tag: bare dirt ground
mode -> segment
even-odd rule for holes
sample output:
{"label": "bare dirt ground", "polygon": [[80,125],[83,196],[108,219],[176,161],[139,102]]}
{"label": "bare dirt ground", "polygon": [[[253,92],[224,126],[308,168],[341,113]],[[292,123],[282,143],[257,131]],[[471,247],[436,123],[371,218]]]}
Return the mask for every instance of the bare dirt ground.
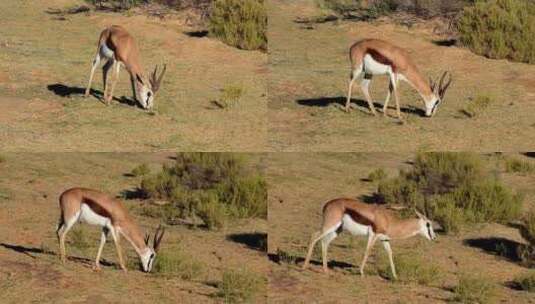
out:
{"label": "bare dirt ground", "polygon": [[[265,149],[266,135],[266,55],[260,52],[239,50],[224,44],[216,39],[187,34],[197,29],[184,24],[184,20],[177,18],[162,19],[137,13],[92,12],[61,16],[53,13],[57,10],[69,8],[85,2],[79,0],[15,1],[0,2],[0,17],[3,21],[0,30],[0,146],[2,151],[168,151],[172,150],[191,151],[260,151]],[[114,95],[117,99],[112,106],[107,107],[95,97],[101,97],[102,89],[101,71],[97,71],[93,85],[94,96],[84,99],[82,95],[86,86],[100,31],[111,24],[118,24],[127,28],[137,40],[146,72],[150,72],[156,64],[168,63],[168,70],[161,88],[156,97],[154,114],[146,112],[128,102],[132,95],[128,73],[123,69]],[[246,90],[237,107],[222,110],[212,103],[219,98],[221,89],[228,85],[238,85]]]}
{"label": "bare dirt ground", "polygon": [[[322,15],[329,12],[319,10],[314,0],[276,0],[268,2],[269,14],[269,60],[271,73],[269,79],[269,129],[271,149],[281,151],[413,151],[419,148],[434,150],[520,151],[531,149],[535,134],[535,84],[534,80],[535,66],[501,60],[491,60],[475,54],[466,49],[454,46],[440,46],[440,41],[450,38],[433,34],[434,23],[417,25],[411,28],[382,19],[373,23],[349,21],[305,24],[294,21]],[[394,116],[394,105],[390,104],[390,117],[384,119],[381,112],[376,118],[372,116],[359,86],[354,86],[352,113],[346,114],[341,107],[345,102],[350,71],[348,53],[349,48],[354,42],[364,38],[378,38],[390,41],[407,49],[421,71],[435,79],[442,70],[450,70],[454,76],[454,81],[436,115],[430,119],[423,116],[423,104],[418,93],[405,83],[401,83],[400,100],[405,123],[401,124]],[[469,118],[460,112],[476,95],[492,95],[494,100],[489,108],[479,117]],[[382,106],[387,90],[387,77],[379,76],[374,78],[370,91],[377,108]]]}
{"label": "bare dirt ground", "polygon": [[[453,296],[452,289],[457,283],[458,275],[462,273],[478,274],[492,281],[497,288],[495,303],[535,303],[533,295],[509,287],[511,280],[529,270],[519,264],[514,255],[515,246],[525,242],[515,228],[497,224],[483,224],[466,229],[456,236],[438,235],[437,241],[431,242],[419,237],[393,242],[394,259],[399,255],[420,252],[425,262],[438,267],[441,274],[439,281],[428,286],[411,283],[392,282],[377,274],[377,257],[384,254],[382,246],[376,245],[367,266],[367,276],[361,277],[358,270],[365,246],[366,240],[352,237],[345,233],[335,239],[329,248],[329,256],[331,273],[327,275],[321,271],[319,252],[314,254],[311,268],[305,271],[300,268],[304,259],[311,233],[320,228],[322,207],[325,202],[336,197],[364,197],[372,195],[376,190],[376,184],[365,180],[370,172],[382,167],[390,177],[397,176],[399,169],[409,168],[412,154],[387,153],[280,153],[269,155],[268,162],[269,202],[268,253],[272,260],[268,295],[270,303],[439,303],[450,302]],[[499,172],[505,184],[525,194],[525,208],[532,207],[535,200],[535,192],[532,186],[535,181],[535,176]],[[295,256],[297,264],[277,262],[278,251]],[[499,256],[495,254],[498,243],[505,244],[512,256]],[[535,163],[533,159],[516,155],[514,156]]]}
{"label": "bare dirt ground", "polygon": [[[202,265],[202,275],[191,280],[183,280],[177,277],[143,273],[134,266],[138,258],[131,246],[123,241],[123,250],[129,257],[129,270],[127,275],[118,269],[116,253],[111,239],[104,248],[102,272],[96,272],[91,269],[95,257],[101,231],[95,226],[79,225],[72,229],[82,229],[87,234],[90,247],[82,252],[71,246],[73,231],[67,237],[67,253],[70,257],[64,267],[57,256],[57,242],[55,230],[59,214],[58,195],[67,188],[75,186],[93,187],[114,195],[134,189],[140,182],[139,178],[124,176],[141,163],[146,163],[153,169],[160,168],[162,163],[169,161],[170,154],[148,154],[122,153],[118,154],[48,153],[33,154],[25,153],[5,153],[0,166],[0,290],[3,303],[206,303],[219,303],[224,301],[217,294],[216,286],[224,270],[244,267],[257,275],[264,277],[268,266],[265,253],[251,247],[247,237],[266,232],[266,220],[244,220],[233,223],[225,230],[214,232],[182,226],[169,226],[160,252],[178,250]],[[145,202],[133,199],[124,201],[142,227],[152,232],[158,224],[158,220],[141,216],[136,210]],[[253,300],[259,303],[265,302],[266,293],[264,285]],[[254,157],[254,162],[259,161],[261,157]]]}

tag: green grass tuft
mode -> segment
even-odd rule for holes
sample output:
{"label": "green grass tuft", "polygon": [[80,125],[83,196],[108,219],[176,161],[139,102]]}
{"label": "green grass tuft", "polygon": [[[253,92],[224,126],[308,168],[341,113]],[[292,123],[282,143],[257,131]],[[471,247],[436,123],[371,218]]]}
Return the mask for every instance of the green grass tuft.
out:
{"label": "green grass tuft", "polygon": [[458,285],[454,287],[454,300],[463,303],[491,303],[496,293],[494,284],[488,280],[482,277],[478,276],[464,274],[460,277]]}
{"label": "green grass tuft", "polygon": [[243,269],[236,270],[227,270],[223,273],[222,280],[218,286],[219,290],[218,295],[223,299],[225,303],[250,303],[256,294],[258,294],[262,289],[262,285],[265,284],[264,279],[255,274]]}
{"label": "green grass tuft", "polygon": [[380,168],[378,169],[376,169],[369,173],[368,178],[370,181],[375,182],[379,182],[387,178],[387,175],[384,169]]}
{"label": "green grass tuft", "polygon": [[[437,283],[442,277],[442,272],[440,268],[427,262],[422,259],[421,255],[415,252],[400,254],[393,257],[398,277],[398,281],[404,283],[417,283],[426,286],[430,286]],[[381,276],[390,280],[394,280],[388,259],[386,255],[381,255],[378,261],[378,272]]]}
{"label": "green grass tuft", "polygon": [[153,271],[154,273],[166,276],[177,276],[184,280],[193,280],[202,275],[204,270],[202,264],[191,257],[184,254],[181,250],[176,249],[157,253]]}
{"label": "green grass tuft", "polygon": [[468,103],[461,111],[463,114],[470,118],[472,118],[480,116],[490,107],[490,105],[494,103],[494,99],[492,96],[488,95],[478,95],[474,98],[468,101]]}
{"label": "green grass tuft", "polygon": [[506,159],[505,166],[506,172],[520,173],[524,174],[531,173],[535,172],[535,165],[532,164],[526,161],[524,161],[514,158],[508,158],[510,159]]}
{"label": "green grass tuft", "polygon": [[535,292],[535,271],[529,271],[531,272],[522,275],[518,277],[514,280],[514,282],[517,286],[523,290],[530,292]]}
{"label": "green grass tuft", "polygon": [[233,84],[229,84],[224,87],[221,91],[221,95],[216,102],[221,108],[231,108],[237,106],[245,93],[245,89],[240,85]]}
{"label": "green grass tuft", "polygon": [[132,169],[131,174],[132,175],[135,177],[142,177],[150,174],[150,169],[148,165],[146,164],[142,164]]}

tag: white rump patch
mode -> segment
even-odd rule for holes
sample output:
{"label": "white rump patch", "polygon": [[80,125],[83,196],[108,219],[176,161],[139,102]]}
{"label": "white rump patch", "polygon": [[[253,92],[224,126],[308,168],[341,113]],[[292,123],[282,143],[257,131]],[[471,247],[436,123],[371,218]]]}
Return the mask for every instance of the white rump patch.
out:
{"label": "white rump patch", "polygon": [[348,215],[346,214],[345,213],[342,220],[343,224],[343,229],[349,231],[351,234],[356,236],[361,235],[368,235],[369,232],[371,228],[370,226],[363,225],[356,222]]}
{"label": "white rump patch", "polygon": [[102,44],[99,51],[101,56],[109,59],[114,58],[114,53],[105,43],[103,44]]}

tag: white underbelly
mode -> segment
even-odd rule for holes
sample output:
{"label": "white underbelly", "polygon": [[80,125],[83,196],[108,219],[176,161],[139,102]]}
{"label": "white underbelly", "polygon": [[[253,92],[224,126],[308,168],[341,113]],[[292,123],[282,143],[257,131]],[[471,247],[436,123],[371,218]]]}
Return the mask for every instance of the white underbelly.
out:
{"label": "white underbelly", "polygon": [[110,219],[102,216],[96,213],[86,204],[82,204],[81,207],[81,212],[79,218],[80,221],[91,225],[105,226],[109,226],[111,223]]}
{"label": "white underbelly", "polygon": [[114,53],[105,43],[101,45],[99,52],[102,57],[108,58],[110,59],[114,57]]}
{"label": "white underbelly", "polygon": [[345,214],[342,219],[343,225],[343,229],[351,233],[351,234],[356,236],[361,235],[368,235],[369,231],[371,227],[369,226],[363,225],[356,222],[352,219],[349,215]]}
{"label": "white underbelly", "polygon": [[364,56],[363,63],[363,69],[365,73],[366,74],[377,75],[388,74],[392,72],[392,70],[391,66],[380,63],[373,59],[371,55],[368,54]]}

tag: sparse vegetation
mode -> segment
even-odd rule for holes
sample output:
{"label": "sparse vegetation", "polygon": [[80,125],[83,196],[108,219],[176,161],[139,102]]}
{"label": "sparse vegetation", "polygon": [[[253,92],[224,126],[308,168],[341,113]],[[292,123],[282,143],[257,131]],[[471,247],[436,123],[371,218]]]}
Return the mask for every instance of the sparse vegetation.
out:
{"label": "sparse vegetation", "polygon": [[474,98],[470,98],[467,104],[460,112],[470,118],[475,118],[473,117],[481,116],[490,106],[490,105],[494,103],[494,98],[489,95],[478,95]]}
{"label": "sparse vegetation", "polygon": [[137,177],[141,177],[150,174],[150,169],[147,164],[142,164],[132,169],[131,174],[132,176]]}
{"label": "sparse vegetation", "polygon": [[233,84],[229,84],[224,87],[221,91],[220,96],[216,102],[221,108],[228,108],[235,107],[239,102],[245,93],[245,89],[240,85]]}
{"label": "sparse vegetation", "polygon": [[203,267],[201,263],[188,256],[178,249],[166,250],[168,251],[159,252],[155,261],[154,268],[154,273],[166,276],[177,276],[184,280],[192,280],[198,278],[203,272]]}
{"label": "sparse vegetation", "polygon": [[[437,283],[441,276],[442,272],[437,266],[427,263],[422,259],[421,255],[415,252],[409,252],[404,254],[394,255],[394,260],[398,277],[398,281],[406,283],[416,283],[427,286]],[[378,262],[378,272],[381,276],[389,279],[394,281],[387,256],[386,255],[382,255]]]}
{"label": "sparse vegetation", "polygon": [[507,172],[520,173],[524,174],[531,173],[535,172],[535,165],[531,164],[530,162],[524,161],[514,158],[507,158],[505,162],[505,168]]}
{"label": "sparse vegetation", "polygon": [[67,241],[71,247],[75,248],[83,253],[85,253],[86,250],[91,247],[86,233],[82,227],[73,227],[67,236]]}
{"label": "sparse vegetation", "polygon": [[[257,172],[246,167],[242,159],[235,154],[219,153],[179,153],[176,157],[175,163],[171,165],[164,165],[161,172],[143,178],[140,189],[147,198],[159,199],[169,201],[169,204],[162,206],[148,206],[144,208],[146,213],[155,214],[162,214],[167,223],[174,224],[180,218],[192,217],[201,219],[209,229],[223,227],[229,218],[267,218],[267,194],[266,183],[262,175]],[[158,213],[153,208],[163,208],[166,212]]]}
{"label": "sparse vegetation", "polygon": [[368,176],[368,179],[373,182],[378,182],[383,180],[388,177],[387,176],[386,172],[381,168],[373,170]]}
{"label": "sparse vegetation", "polygon": [[209,20],[209,32],[214,36],[221,40],[226,44],[247,50],[267,50],[267,14],[263,0],[214,0],[212,10]]}
{"label": "sparse vegetation", "polygon": [[227,270],[223,273],[222,280],[218,287],[219,289],[218,295],[223,298],[225,303],[248,303],[262,288],[261,284],[265,284],[264,279],[257,276],[256,274],[252,273],[245,269],[239,269],[235,270]]}
{"label": "sparse vegetation", "polygon": [[406,172],[402,170],[397,178],[386,179],[379,183],[378,190],[379,197],[386,203],[407,205],[409,212],[414,207],[427,212],[429,217],[440,223],[444,228],[446,232],[457,232],[466,223],[496,222],[504,223],[517,218],[521,212],[522,196],[513,193],[501,183],[498,177],[493,176],[486,170],[482,160],[479,156],[469,153],[418,153],[412,169]]}
{"label": "sparse vegetation", "polygon": [[286,251],[279,248],[277,248],[276,255],[277,255],[277,259],[279,263],[292,264],[290,265],[296,264],[298,260],[301,255],[291,252]]}
{"label": "sparse vegetation", "polygon": [[514,282],[520,289],[530,292],[535,292],[535,273],[534,271],[530,271],[530,272],[520,276],[515,279]]}
{"label": "sparse vegetation", "polygon": [[491,58],[500,59],[504,58],[516,61],[535,64],[535,42],[532,38],[535,34],[535,3],[525,0],[491,0],[489,1],[477,1],[474,6],[465,8],[458,25],[458,29],[460,34],[460,41],[474,52]]}
{"label": "sparse vegetation", "polygon": [[522,224],[519,229],[522,236],[525,240],[529,243],[518,247],[518,254],[524,265],[528,267],[535,267],[535,210],[531,210],[524,218]]}
{"label": "sparse vegetation", "polygon": [[453,290],[455,294],[454,300],[463,303],[472,303],[476,304],[485,303],[491,303],[495,295],[495,288],[494,284],[485,278],[479,276],[473,275],[463,274],[460,278],[457,286]]}

